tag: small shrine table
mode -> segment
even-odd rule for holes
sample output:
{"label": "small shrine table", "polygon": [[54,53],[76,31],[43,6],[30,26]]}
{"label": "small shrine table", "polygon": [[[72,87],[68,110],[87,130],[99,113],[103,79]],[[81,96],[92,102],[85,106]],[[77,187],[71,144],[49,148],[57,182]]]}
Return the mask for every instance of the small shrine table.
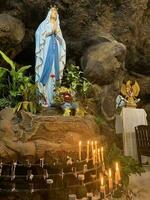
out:
{"label": "small shrine table", "polygon": [[123,135],[123,139],[124,153],[126,156],[131,156],[135,159],[137,160],[138,159],[137,154],[136,135],[135,137],[135,127],[139,125],[147,125],[147,115],[144,109],[131,108],[127,107],[129,108],[123,108],[120,115],[119,126],[117,127],[121,127],[118,129],[122,130]]}

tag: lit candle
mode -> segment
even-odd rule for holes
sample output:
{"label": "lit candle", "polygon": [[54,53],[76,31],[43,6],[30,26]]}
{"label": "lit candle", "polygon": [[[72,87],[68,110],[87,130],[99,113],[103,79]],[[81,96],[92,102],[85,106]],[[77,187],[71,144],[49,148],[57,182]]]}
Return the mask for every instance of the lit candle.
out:
{"label": "lit candle", "polygon": [[89,160],[89,146],[90,142],[88,140],[87,142],[87,163]]}
{"label": "lit candle", "polygon": [[100,180],[100,188],[101,198],[104,199],[105,197],[105,190],[104,179],[103,175],[101,175]]}
{"label": "lit candle", "polygon": [[95,161],[97,164],[97,141],[95,141]]}
{"label": "lit candle", "polygon": [[116,165],[115,178],[115,184],[117,185],[121,179],[120,175],[120,171],[118,162],[116,162],[116,164],[114,165]]}
{"label": "lit candle", "polygon": [[101,163],[100,154],[100,149],[98,147],[98,163]]}
{"label": "lit candle", "polygon": [[113,187],[112,174],[112,172],[110,168],[108,172],[108,177],[109,187],[109,191],[112,191]]}
{"label": "lit candle", "polygon": [[92,140],[91,144],[92,156],[93,157],[94,148],[94,144]]}
{"label": "lit candle", "polygon": [[101,156],[102,166],[102,170],[104,173],[105,169],[104,156],[104,147],[101,147]]}
{"label": "lit candle", "polygon": [[82,143],[83,142],[79,141],[79,160],[81,161],[82,148]]}
{"label": "lit candle", "polygon": [[104,149],[105,148],[101,147],[101,161],[104,162]]}
{"label": "lit candle", "polygon": [[96,153],[94,148],[93,153],[93,165],[95,165],[96,160],[95,159],[95,155]]}

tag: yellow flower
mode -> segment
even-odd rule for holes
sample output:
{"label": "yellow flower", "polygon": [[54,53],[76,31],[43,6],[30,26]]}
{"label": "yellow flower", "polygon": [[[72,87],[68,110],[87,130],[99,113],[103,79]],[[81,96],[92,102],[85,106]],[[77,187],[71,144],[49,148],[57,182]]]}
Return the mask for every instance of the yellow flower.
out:
{"label": "yellow flower", "polygon": [[68,108],[67,107],[64,111],[63,116],[70,116],[71,110]]}

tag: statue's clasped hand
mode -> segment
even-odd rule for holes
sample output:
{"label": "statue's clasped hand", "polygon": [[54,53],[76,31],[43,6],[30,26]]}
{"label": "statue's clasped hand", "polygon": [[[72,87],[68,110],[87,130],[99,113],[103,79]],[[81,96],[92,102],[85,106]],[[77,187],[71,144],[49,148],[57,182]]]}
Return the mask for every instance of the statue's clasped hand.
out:
{"label": "statue's clasped hand", "polygon": [[52,36],[54,34],[56,36],[58,31],[56,30],[54,30],[51,32],[46,33],[46,37]]}

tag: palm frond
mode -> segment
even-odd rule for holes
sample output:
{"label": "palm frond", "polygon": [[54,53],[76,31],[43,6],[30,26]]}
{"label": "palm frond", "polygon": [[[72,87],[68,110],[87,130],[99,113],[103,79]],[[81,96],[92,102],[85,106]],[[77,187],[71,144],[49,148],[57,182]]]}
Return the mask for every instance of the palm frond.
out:
{"label": "palm frond", "polygon": [[10,65],[13,70],[15,70],[16,66],[14,62],[4,53],[0,50],[0,54],[6,62]]}

